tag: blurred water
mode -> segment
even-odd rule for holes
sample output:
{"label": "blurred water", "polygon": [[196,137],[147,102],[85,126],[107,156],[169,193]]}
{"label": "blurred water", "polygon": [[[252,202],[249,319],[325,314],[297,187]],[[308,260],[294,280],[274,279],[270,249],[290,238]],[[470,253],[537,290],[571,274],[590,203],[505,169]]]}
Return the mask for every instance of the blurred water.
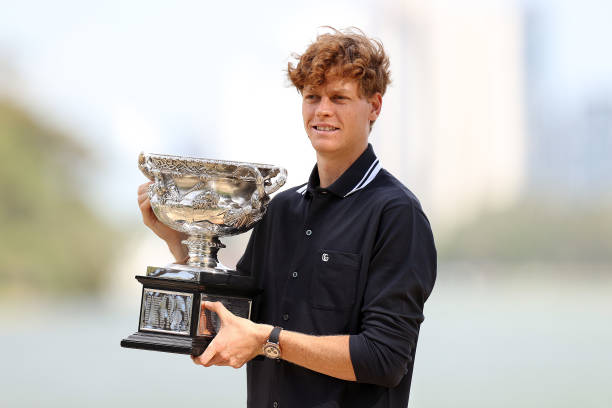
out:
{"label": "blurred water", "polygon": [[439,281],[426,306],[426,319],[422,326],[415,366],[415,372],[411,395],[411,406],[420,408],[435,407],[612,407],[612,380],[609,373],[612,366],[612,273],[609,268],[564,268],[536,265],[513,269],[485,266],[455,265],[451,268],[439,268]]}
{"label": "blurred water", "polygon": [[0,372],[0,407],[117,407],[140,406],[158,407],[191,404],[212,407],[233,407],[246,405],[245,371],[224,367],[206,368],[194,365],[188,356],[120,348],[121,339],[137,330],[138,306],[121,308],[108,303],[103,299],[91,299],[52,305],[39,305],[39,311],[27,310],[26,323],[15,320],[19,311],[14,308],[8,318],[9,324],[3,324],[0,346],[3,368]]}
{"label": "blurred water", "polygon": [[[493,266],[441,265],[436,289],[426,306],[426,319],[422,326],[411,395],[411,407],[612,407],[612,382],[608,373],[612,367],[612,274],[605,270],[566,268],[562,270],[538,265],[511,270]],[[138,309],[136,300],[118,303],[109,297],[101,299],[84,299],[28,306],[3,304],[1,309],[0,354],[3,368],[0,372],[0,407],[60,406],[64,407],[143,406],[157,407],[192,403],[210,407],[233,407],[246,406],[245,371],[228,368],[205,368],[193,365],[187,356],[123,349],[118,342],[136,329]]]}

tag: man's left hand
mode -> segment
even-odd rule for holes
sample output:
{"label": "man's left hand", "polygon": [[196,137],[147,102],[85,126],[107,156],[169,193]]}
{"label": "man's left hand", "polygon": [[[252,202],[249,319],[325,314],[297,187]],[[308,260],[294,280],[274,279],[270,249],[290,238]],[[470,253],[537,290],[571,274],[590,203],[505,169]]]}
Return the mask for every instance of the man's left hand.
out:
{"label": "man's left hand", "polygon": [[196,357],[192,356],[193,362],[207,367],[215,365],[220,366],[230,366],[236,368],[240,368],[247,362],[262,352],[263,345],[269,333],[272,329],[272,326],[253,323],[252,321],[237,316],[232,313],[220,302],[205,302],[204,307],[216,313],[220,319],[221,325],[219,331],[212,341],[201,355]]}

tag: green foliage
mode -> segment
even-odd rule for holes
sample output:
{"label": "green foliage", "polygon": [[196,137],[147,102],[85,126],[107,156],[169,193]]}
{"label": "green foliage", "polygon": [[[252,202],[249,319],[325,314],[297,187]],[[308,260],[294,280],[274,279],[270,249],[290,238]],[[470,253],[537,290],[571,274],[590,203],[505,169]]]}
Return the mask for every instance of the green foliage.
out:
{"label": "green foliage", "polygon": [[87,159],[87,151],[65,135],[52,129],[9,101],[0,100],[0,290],[5,293],[9,291],[32,291],[52,293],[71,293],[99,290],[104,282],[106,268],[113,248],[113,231],[87,207],[77,193],[78,184],[74,174],[76,170],[75,164]]}
{"label": "green foliage", "polygon": [[471,222],[459,228],[441,241],[439,246],[440,258],[444,260],[471,260],[515,263],[526,262],[575,263],[590,264],[612,264],[612,205],[593,203],[589,206],[577,206],[559,202],[553,203],[542,201],[527,201],[514,206],[508,210],[483,214]]}

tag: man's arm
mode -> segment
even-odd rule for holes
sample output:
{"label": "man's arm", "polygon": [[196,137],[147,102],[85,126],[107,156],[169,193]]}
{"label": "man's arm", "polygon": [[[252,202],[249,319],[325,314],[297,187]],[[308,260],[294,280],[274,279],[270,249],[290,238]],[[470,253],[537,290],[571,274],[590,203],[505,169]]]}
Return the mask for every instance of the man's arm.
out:
{"label": "man's arm", "polygon": [[369,272],[361,307],[361,327],[359,333],[350,336],[349,346],[355,374],[358,382],[369,383],[391,388],[399,384],[407,373],[411,371],[420,325],[424,318],[423,313],[424,304],[433,288],[436,275],[436,250],[428,220],[416,200],[407,203],[402,200],[397,200],[384,209],[379,220],[378,231],[369,265]]}
{"label": "man's arm", "polygon": [[280,334],[280,345],[283,358],[284,359],[295,364],[320,373],[344,380],[355,381],[356,379],[350,356],[349,343],[350,335],[320,336],[307,335],[301,333],[283,330]]}

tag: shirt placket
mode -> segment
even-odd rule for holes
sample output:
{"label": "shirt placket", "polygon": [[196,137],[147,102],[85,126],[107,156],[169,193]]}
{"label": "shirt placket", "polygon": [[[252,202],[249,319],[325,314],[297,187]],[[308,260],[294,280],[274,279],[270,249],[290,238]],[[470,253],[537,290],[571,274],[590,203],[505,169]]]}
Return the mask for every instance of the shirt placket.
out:
{"label": "shirt placket", "polygon": [[[281,327],[292,326],[291,323],[293,308],[293,300],[302,298],[307,296],[308,289],[305,286],[309,280],[303,275],[312,269],[312,255],[315,249],[319,223],[317,218],[320,218],[323,204],[320,199],[311,195],[303,198],[309,202],[307,202],[302,225],[298,225],[299,231],[295,231],[302,236],[296,241],[299,243],[287,273],[287,280],[284,287],[280,310],[280,316],[277,317]],[[284,364],[278,359],[277,372],[277,385],[272,393],[270,400],[270,406],[274,408],[278,408],[282,406],[281,395]]]}
{"label": "shirt placket", "polygon": [[304,274],[309,270],[312,262],[309,255],[312,254],[314,242],[316,241],[317,227],[316,216],[320,211],[320,201],[311,195],[303,198],[308,201],[306,208],[302,225],[298,225],[299,231],[295,231],[302,236],[296,241],[300,244],[295,248],[295,253],[289,268],[286,272],[286,283],[284,287],[283,295],[281,304],[279,320],[282,325],[290,324],[292,308],[294,299],[299,299],[307,295],[304,285],[307,280]]}

